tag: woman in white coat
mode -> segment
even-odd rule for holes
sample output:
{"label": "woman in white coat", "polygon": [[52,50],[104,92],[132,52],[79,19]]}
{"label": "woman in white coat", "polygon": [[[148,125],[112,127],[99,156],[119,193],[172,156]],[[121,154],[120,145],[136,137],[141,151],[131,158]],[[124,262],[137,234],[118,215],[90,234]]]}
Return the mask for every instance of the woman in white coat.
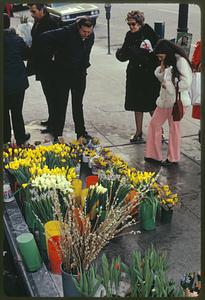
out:
{"label": "woman in white coat", "polygon": [[[181,98],[184,108],[184,109],[192,103],[189,94],[189,92],[192,80],[192,71],[191,64],[186,54],[183,49],[168,40],[163,39],[158,41],[154,51],[160,62],[160,66],[156,68],[155,75],[161,83],[160,94],[156,102],[157,106],[155,110],[149,125],[148,132],[145,155],[145,160],[161,164],[164,166],[168,166],[178,162],[180,159],[180,121],[173,121],[172,111],[176,98],[176,86],[178,81],[179,92],[181,93]],[[166,120],[168,120],[169,128],[169,137],[167,157],[166,161],[162,161],[162,144],[161,137],[162,139],[161,129]]]}

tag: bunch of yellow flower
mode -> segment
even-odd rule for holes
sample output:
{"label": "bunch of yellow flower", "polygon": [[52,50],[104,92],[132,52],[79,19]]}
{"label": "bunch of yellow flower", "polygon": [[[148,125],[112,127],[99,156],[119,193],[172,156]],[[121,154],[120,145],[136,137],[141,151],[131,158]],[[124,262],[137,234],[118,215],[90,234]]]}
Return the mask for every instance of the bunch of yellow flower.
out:
{"label": "bunch of yellow flower", "polygon": [[157,197],[159,198],[159,202],[161,206],[165,208],[167,210],[173,209],[175,206],[180,204],[180,202],[177,194],[172,192],[167,184],[162,186],[158,186],[158,193]]}
{"label": "bunch of yellow flower", "polygon": [[99,155],[94,157],[93,157],[91,161],[92,161],[92,165],[99,169],[106,169],[109,165],[109,161],[104,157]]}
{"label": "bunch of yellow flower", "polygon": [[37,147],[27,148],[20,148],[16,149],[8,148],[4,153],[4,157],[5,169],[7,169],[15,176],[17,180],[20,185],[27,183],[32,179],[43,174],[64,175],[68,180],[76,178],[76,175],[74,166],[78,161],[72,147],[64,144],[53,144],[55,145],[45,146],[41,145]]}
{"label": "bunch of yellow flower", "polygon": [[94,157],[96,155],[96,151],[92,149],[88,149],[87,147],[82,151],[84,156]]}
{"label": "bunch of yellow flower", "polygon": [[155,182],[154,175],[155,177],[155,172],[146,172],[138,171],[134,168],[129,168],[127,169],[127,173],[126,175],[129,179],[132,185],[137,188],[138,187],[142,185],[153,185],[151,184]]}

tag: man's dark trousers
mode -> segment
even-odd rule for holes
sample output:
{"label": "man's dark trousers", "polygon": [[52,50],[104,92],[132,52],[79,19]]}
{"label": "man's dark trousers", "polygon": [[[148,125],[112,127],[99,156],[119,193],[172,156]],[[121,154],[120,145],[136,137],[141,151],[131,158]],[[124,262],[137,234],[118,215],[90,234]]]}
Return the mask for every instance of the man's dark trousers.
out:
{"label": "man's dark trousers", "polygon": [[18,142],[24,139],[25,134],[25,130],[23,117],[22,113],[24,97],[25,92],[23,89],[23,91],[16,94],[6,95],[4,95],[4,143],[7,143],[11,141],[11,129],[10,112],[11,110],[11,115],[14,134],[16,141]]}
{"label": "man's dark trousers", "polygon": [[65,74],[60,76],[58,76],[58,85],[57,92],[58,98],[55,102],[55,108],[54,137],[62,136],[65,123],[67,106],[68,102],[69,93],[71,90],[72,102],[72,112],[75,129],[75,133],[76,133],[78,137],[86,133],[85,128],[84,122],[83,105],[83,98],[86,86],[86,76],[87,74],[85,70],[80,71],[76,71],[70,72],[69,76]]}
{"label": "man's dark trousers", "polygon": [[56,89],[56,84],[52,74],[47,74],[47,76],[43,76],[40,80],[43,91],[46,99],[48,110],[48,116],[49,114],[48,121],[48,128],[52,130],[53,130],[53,126],[54,122],[53,118],[55,113],[55,109],[54,105],[57,100]]}

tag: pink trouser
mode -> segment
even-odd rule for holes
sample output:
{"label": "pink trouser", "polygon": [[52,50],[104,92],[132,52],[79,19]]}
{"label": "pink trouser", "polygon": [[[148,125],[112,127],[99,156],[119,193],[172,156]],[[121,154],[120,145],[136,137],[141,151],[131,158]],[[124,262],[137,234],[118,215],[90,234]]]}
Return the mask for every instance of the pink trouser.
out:
{"label": "pink trouser", "polygon": [[160,161],[163,159],[162,156],[162,126],[168,119],[169,129],[169,137],[167,157],[170,162],[176,162],[180,160],[180,127],[178,121],[173,121],[172,112],[172,108],[163,108],[157,107],[155,110],[149,125],[146,146],[145,157],[154,159]]}

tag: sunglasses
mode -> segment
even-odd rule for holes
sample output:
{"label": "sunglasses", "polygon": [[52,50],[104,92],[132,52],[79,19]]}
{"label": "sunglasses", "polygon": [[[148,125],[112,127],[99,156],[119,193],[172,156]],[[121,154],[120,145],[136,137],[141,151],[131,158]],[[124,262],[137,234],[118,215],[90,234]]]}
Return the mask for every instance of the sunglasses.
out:
{"label": "sunglasses", "polygon": [[134,22],[131,22],[133,23],[127,23],[127,24],[129,27],[134,26],[138,23]]}

